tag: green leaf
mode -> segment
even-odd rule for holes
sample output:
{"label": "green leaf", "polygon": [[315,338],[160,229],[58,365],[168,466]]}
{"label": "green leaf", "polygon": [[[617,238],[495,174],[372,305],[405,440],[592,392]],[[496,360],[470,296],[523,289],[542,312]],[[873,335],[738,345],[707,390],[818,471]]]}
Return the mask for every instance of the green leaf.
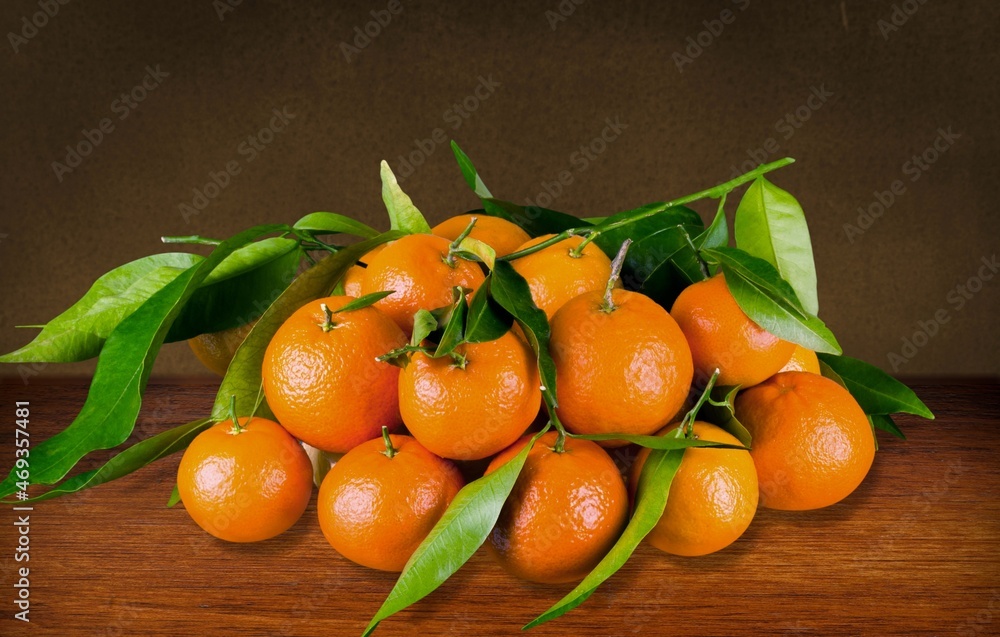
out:
{"label": "green leaf", "polygon": [[654,268],[643,280],[639,290],[665,307],[671,307],[677,296],[690,284],[704,280],[705,276],[697,250],[723,247],[728,244],[728,228],[724,212],[720,202],[720,208],[714,220],[708,228],[693,236],[692,242],[694,249],[687,242],[684,232],[691,236],[692,226],[675,227],[672,231],[671,240],[669,244],[664,241],[667,237],[651,237],[648,239],[660,242],[664,249],[676,246],[675,250]]}
{"label": "green leaf", "polygon": [[749,432],[736,417],[734,402],[740,387],[736,386],[727,387],[721,386],[713,388],[711,395],[713,401],[725,404],[721,406],[708,402],[704,403],[698,415],[699,419],[715,424],[735,437],[747,448],[751,447],[752,438]]}
{"label": "green leaf", "polygon": [[246,324],[259,316],[263,303],[270,303],[293,279],[300,264],[302,253],[298,241],[277,237],[251,243],[237,250],[219,264],[192,295],[173,324],[166,338],[167,342],[183,340],[205,333],[212,333]]}
{"label": "green leaf", "polygon": [[438,329],[438,319],[431,311],[424,309],[420,309],[414,315],[414,327],[411,336],[410,346],[419,347],[425,339],[427,339],[434,331]]}
{"label": "green leaf", "polygon": [[[626,288],[634,290],[640,289],[648,277],[662,264],[673,257],[681,250],[687,248],[685,233],[692,238],[704,231],[703,223],[697,213],[686,206],[665,209],[657,214],[626,225],[602,232],[594,241],[609,257],[613,259],[624,240],[631,238],[633,242],[628,251],[622,272],[622,281]],[[613,224],[650,209],[663,206],[658,203],[615,214],[602,223],[600,227]]]}
{"label": "green leaf", "polygon": [[387,162],[383,160],[381,163],[382,197],[389,215],[392,229],[401,231],[408,234],[430,233],[431,229],[423,215],[415,206],[410,198],[400,187],[396,178]]}
{"label": "green leaf", "polygon": [[556,391],[556,374],[555,365],[548,350],[550,334],[550,329],[545,313],[537,307],[532,299],[527,282],[517,273],[509,262],[498,261],[493,271],[490,292],[492,298],[518,321],[536,354],[543,396],[552,414],[557,406]]}
{"label": "green leaf", "polygon": [[486,214],[506,219],[522,228],[532,237],[547,234],[557,234],[568,229],[585,227],[589,225],[581,219],[572,215],[536,206],[524,206],[493,198],[481,199]]}
{"label": "green leaf", "polygon": [[523,628],[529,629],[561,616],[584,602],[598,587],[624,565],[640,542],[655,526],[664,512],[671,483],[683,457],[683,450],[666,450],[654,449],[650,453],[640,475],[634,512],[625,530],[610,551],[579,585],[544,613]]}
{"label": "green leaf", "polygon": [[85,295],[68,309],[47,323],[31,343],[0,357],[0,362],[7,363],[36,362],[72,362],[85,360],[97,356],[109,335],[120,322],[154,294],[175,279],[186,270],[202,262],[203,256],[183,253],[166,253],[145,257],[120,266],[98,278]]}
{"label": "green leaf", "polygon": [[492,280],[491,273],[471,297],[465,328],[465,341],[472,343],[486,342],[498,339],[510,330],[513,320],[512,316],[496,303],[490,294],[490,287]]}
{"label": "green leaf", "polygon": [[433,356],[439,357],[453,353],[455,348],[463,342],[465,324],[468,307],[462,287],[455,288],[457,299],[453,309],[449,314],[443,332]]}
{"label": "green leaf", "polygon": [[567,433],[567,437],[596,441],[623,440],[646,448],[662,450],[675,450],[693,447],[708,448],[747,449],[748,445],[743,446],[698,439],[679,438],[668,436],[625,434],[575,434]]}
{"label": "green leaf", "polygon": [[[351,266],[362,256],[374,247],[403,236],[401,232],[391,231],[380,236],[347,247],[321,260],[315,265],[298,276],[265,311],[237,350],[219,389],[213,409],[213,419],[220,421],[227,419],[231,397],[235,395],[237,399],[238,416],[249,416],[252,405],[256,405],[262,383],[261,369],[266,348],[274,334],[289,316],[306,303],[328,295]],[[261,404],[258,414],[262,417],[274,418],[266,402]]]}
{"label": "green leaf", "polygon": [[373,305],[382,299],[394,293],[394,291],[390,290],[371,293],[360,297],[346,304],[333,313],[344,313],[359,310]]}
{"label": "green leaf", "polygon": [[720,247],[701,251],[703,255],[719,263],[725,276],[727,285],[737,303],[746,315],[762,328],[774,335],[818,352],[825,352],[838,354],[842,351],[835,337],[820,319],[806,312],[801,306],[793,290],[781,277],[771,264],[740,249]]}
{"label": "green leaf", "polygon": [[821,375],[836,382],[845,389],[848,389],[844,381],[831,367],[821,360],[819,360],[819,363]]}
{"label": "green leaf", "polygon": [[129,474],[153,462],[183,449],[199,434],[213,424],[210,419],[200,419],[160,433],[150,438],[138,442],[117,454],[99,469],[87,471],[70,478],[41,495],[29,499],[28,502],[38,502],[80,491],[106,483]]}
{"label": "green leaf", "polygon": [[906,440],[906,436],[902,432],[895,423],[891,416],[880,414],[868,415],[868,418],[873,427],[890,433],[900,439]]}
{"label": "green leaf", "polygon": [[297,230],[305,231],[315,234],[346,234],[353,235],[368,239],[378,236],[379,232],[373,228],[359,221],[340,214],[328,212],[316,212],[305,215],[292,226]]}
{"label": "green leaf", "polygon": [[444,514],[410,558],[391,592],[364,632],[363,637],[371,634],[380,621],[420,600],[435,590],[464,564],[484,542],[493,528],[535,441],[550,428],[546,427],[535,435],[522,450],[500,468],[468,484],[460,490]]}
{"label": "green leaf", "polygon": [[464,178],[471,189],[481,198],[492,198],[492,195],[480,177],[475,167],[467,155],[461,149],[456,142],[452,139],[451,147]]}
{"label": "green leaf", "polygon": [[472,261],[478,261],[484,263],[491,271],[494,267],[496,256],[496,252],[491,246],[479,240],[472,237],[467,237],[460,243],[456,256]]}
{"label": "green leaf", "polygon": [[866,414],[873,415],[887,415],[895,413],[907,413],[934,420],[934,415],[912,390],[882,370],[863,361],[845,356],[833,356],[819,353],[821,364],[825,364],[841,377],[845,386],[855,398]]}
{"label": "green leaf", "polygon": [[737,209],[735,219],[735,233],[737,246],[752,255],[764,259],[774,266],[785,281],[789,283],[806,311],[814,315],[818,312],[817,279],[810,236],[805,216],[800,205],[792,195],[760,176],[751,185],[745,193]]}
{"label": "green leaf", "polygon": [[[255,227],[221,243],[207,259],[185,271],[153,295],[120,323],[109,336],[101,352],[87,399],[78,416],[66,429],[32,448],[31,483],[36,484],[52,484],[63,478],[81,458],[92,451],[112,448],[124,442],[132,432],[141,403],[141,399],[155,358],[173,321],[198,286],[221,261],[235,250],[262,235],[282,230],[288,226],[270,225]],[[0,485],[0,499],[16,491],[13,470]]]}
{"label": "green leaf", "polygon": [[180,501],[179,487],[175,484],[172,491],[167,503],[167,508],[174,508]]}

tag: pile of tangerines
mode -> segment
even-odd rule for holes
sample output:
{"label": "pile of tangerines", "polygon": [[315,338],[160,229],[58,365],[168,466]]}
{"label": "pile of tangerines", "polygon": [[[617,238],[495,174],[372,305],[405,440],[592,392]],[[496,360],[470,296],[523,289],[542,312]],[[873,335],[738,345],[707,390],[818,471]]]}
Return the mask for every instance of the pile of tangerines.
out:
{"label": "pile of tangerines", "polygon": [[[668,310],[643,294],[620,288],[616,262],[584,237],[571,237],[538,250],[531,249],[552,236],[530,238],[519,226],[498,217],[461,215],[445,221],[427,234],[411,234],[369,252],[344,275],[336,295],[306,303],[280,327],[266,349],[262,372],[264,395],[277,420],[232,418],[201,433],[187,449],[179,466],[178,489],[186,510],[202,529],[226,541],[247,542],[271,538],[290,528],[305,512],[313,488],[314,467],[300,442],[335,459],[319,488],[317,508],[321,531],[335,550],[358,565],[400,572],[470,475],[494,472],[522,449],[546,421],[536,357],[517,324],[494,341],[461,344],[444,357],[411,338],[417,311],[449,308],[457,288],[471,295],[484,281],[483,265],[455,253],[456,241],[468,235],[508,257],[552,327],[549,347],[556,366],[559,430],[547,432],[534,444],[486,544],[506,571],[532,582],[556,583],[580,580],[604,557],[625,527],[648,448],[637,453],[627,480],[606,449],[627,445],[621,440],[591,441],[572,434],[667,435],[684,425],[695,438],[727,444],[726,448],[687,448],[670,488],[665,512],[646,540],[667,553],[692,557],[721,550],[742,536],[760,506],[786,510],[815,509],[841,501],[859,485],[872,464],[876,444],[866,415],[844,387],[821,375],[816,353],[773,336],[749,319],[735,302],[721,273],[686,288]],[[739,386],[735,415],[753,436],[750,451],[722,428],[706,422],[680,423],[692,404],[692,387],[715,373],[719,385]],[[191,345],[204,360],[229,356],[246,331],[232,335],[201,337]]]}

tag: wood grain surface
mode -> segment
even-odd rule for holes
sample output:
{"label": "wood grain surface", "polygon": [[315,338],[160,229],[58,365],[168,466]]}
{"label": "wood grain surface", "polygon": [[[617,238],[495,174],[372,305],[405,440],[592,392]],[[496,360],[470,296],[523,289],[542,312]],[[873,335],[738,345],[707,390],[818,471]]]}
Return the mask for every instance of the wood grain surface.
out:
{"label": "wood grain surface", "polygon": [[[934,423],[904,416],[897,420],[909,437],[907,443],[880,435],[882,447],[866,482],[844,503],[811,513],[788,513],[760,510],[746,535],[726,550],[703,558],[676,558],[643,544],[627,565],[576,611],[532,631],[532,635],[1000,635],[1000,385],[987,383],[915,384],[916,391],[938,416]],[[10,506],[0,507],[0,635],[359,635],[393,585],[395,576],[358,567],[333,552],[318,529],[314,502],[294,529],[275,539],[251,545],[226,544],[203,533],[180,508],[166,509],[180,455],[175,455],[115,482],[76,495],[39,504],[30,514],[30,625],[14,620],[16,527]],[[433,595],[382,624],[376,635],[512,635],[569,589],[528,584],[509,577],[482,551]],[[87,387],[84,381],[22,383],[15,379],[0,384],[0,466],[5,472],[13,462],[14,401],[30,400],[33,445],[67,425],[83,403]],[[143,437],[208,413],[215,388],[208,382],[152,382],[136,432]]]}

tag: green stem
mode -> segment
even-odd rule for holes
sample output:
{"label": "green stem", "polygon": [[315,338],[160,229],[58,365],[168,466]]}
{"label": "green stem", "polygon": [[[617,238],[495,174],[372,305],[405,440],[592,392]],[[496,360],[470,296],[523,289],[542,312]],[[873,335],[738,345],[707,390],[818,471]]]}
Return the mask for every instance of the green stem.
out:
{"label": "green stem", "polygon": [[573,258],[582,258],[583,252],[587,245],[600,235],[600,231],[592,231],[586,235],[586,237],[580,242],[578,246],[570,251],[570,256]]}
{"label": "green stem", "polygon": [[318,324],[324,332],[329,332],[337,326],[333,321],[332,312],[326,303],[321,303],[321,308],[325,315],[325,319],[323,323],[318,323]]}
{"label": "green stem", "polygon": [[387,426],[382,426],[382,436],[385,446],[385,451],[383,452],[389,459],[393,458],[397,451],[394,447],[391,440]]}
{"label": "green stem", "polygon": [[467,226],[456,238],[449,246],[448,254],[445,258],[445,262],[449,267],[453,268],[457,266],[456,258],[456,254],[460,249],[460,245],[470,234],[478,220],[474,215]]}
{"label": "green stem", "polygon": [[604,232],[622,227],[659,214],[671,208],[694,202],[703,199],[719,199],[738,187],[774,170],[794,163],[794,159],[787,157],[760,166],[731,180],[707,189],[647,208],[606,225],[574,228],[562,232],[538,244],[497,259],[509,261],[531,254],[572,236],[586,236],[589,242]]}
{"label": "green stem", "polygon": [[681,224],[676,227],[679,228],[692,252],[697,260],[701,272],[704,280],[710,278],[710,271],[707,263],[702,257],[699,249],[695,245],[688,232]]}
{"label": "green stem", "polygon": [[162,236],[160,241],[166,244],[186,244],[218,246],[222,242],[219,240],[203,237],[199,235],[190,235],[188,236]]}
{"label": "green stem", "polygon": [[557,429],[557,438],[555,444],[551,449],[556,453],[565,453],[565,445],[566,433],[563,427],[559,426]]}
{"label": "green stem", "polygon": [[717,367],[706,385],[700,397],[690,411],[686,413],[682,421],[682,431],[685,438],[690,438],[693,430],[693,426],[697,413],[706,401],[710,401],[710,394],[721,371]]}
{"label": "green stem", "polygon": [[247,429],[239,424],[236,408],[236,396],[232,394],[229,410],[231,422],[232,420],[233,425],[229,433],[233,435],[238,435]]}
{"label": "green stem", "polygon": [[607,283],[601,308],[603,312],[609,313],[614,311],[616,307],[613,301],[613,290],[620,277],[621,272],[628,249],[632,242],[631,238],[626,238],[623,242],[611,266],[611,273]]}

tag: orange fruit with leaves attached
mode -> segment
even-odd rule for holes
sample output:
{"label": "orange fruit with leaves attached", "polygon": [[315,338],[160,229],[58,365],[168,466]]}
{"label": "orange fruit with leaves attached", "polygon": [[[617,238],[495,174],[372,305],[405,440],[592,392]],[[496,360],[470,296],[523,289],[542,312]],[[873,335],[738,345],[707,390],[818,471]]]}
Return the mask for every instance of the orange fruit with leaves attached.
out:
{"label": "orange fruit with leaves attached", "polygon": [[504,256],[513,252],[520,246],[529,240],[530,236],[521,228],[515,224],[502,218],[485,215],[464,214],[452,217],[433,227],[432,233],[452,241],[458,238],[475,217],[476,223],[468,236],[483,242],[493,248],[498,256]]}
{"label": "orange fruit with leaves attached", "polygon": [[435,358],[421,352],[414,353],[399,377],[399,400],[403,421],[411,434],[431,451],[443,457],[461,460],[475,460],[491,456],[515,442],[533,421],[539,410],[541,402],[540,384],[534,355],[530,347],[512,331],[493,341],[459,345],[454,354]]}
{"label": "orange fruit with leaves attached", "polygon": [[362,284],[362,291],[364,295],[391,290],[392,294],[378,301],[375,305],[408,333],[412,331],[414,314],[421,309],[430,310],[446,306],[452,302],[453,288],[457,286],[473,291],[485,280],[479,264],[449,254],[450,242],[444,238],[428,234],[412,234],[390,243],[373,258],[366,269]]}
{"label": "orange fruit with leaves attached", "polygon": [[[604,290],[611,273],[611,261],[601,249],[592,243],[587,243],[583,249],[576,253],[585,238],[571,237],[535,252],[513,260],[511,265],[528,283],[534,303],[551,319],[559,308],[573,298],[585,292]],[[534,246],[555,236],[549,234],[537,237],[518,247],[518,251]]]}
{"label": "orange fruit with leaves attached", "polygon": [[[678,325],[667,311],[644,294],[614,288],[609,307],[601,292],[587,292],[572,299],[557,311],[551,322],[550,350],[556,366],[557,380],[558,415],[568,430],[580,434],[604,434],[608,433],[651,434],[673,420],[682,407],[689,392],[693,376],[692,356],[686,340]],[[609,447],[625,443],[603,442]]]}
{"label": "orange fruit with leaves attached", "polygon": [[[509,573],[528,581],[551,584],[578,581],[591,571],[616,542],[627,521],[628,497],[624,482],[615,463],[601,447],[591,441],[567,438],[563,451],[556,451],[557,432],[549,432],[540,437],[528,453],[526,461],[486,543],[487,549]],[[497,456],[486,469],[487,474],[494,472],[521,451],[531,438],[527,436]]]}
{"label": "orange fruit with leaves attached", "polygon": [[[754,517],[758,503],[758,480],[753,460],[747,450],[706,448],[688,448],[684,452],[680,465],[670,485],[666,507],[659,521],[646,538],[650,544],[667,553],[683,556],[700,556],[718,551],[730,545],[744,533]],[[698,439],[740,446],[739,440],[719,427],[706,422],[696,421],[692,427],[693,435]],[[629,487],[630,495],[635,498],[642,469],[650,453],[645,447],[638,454],[630,472]],[[672,426],[662,431],[660,435],[675,431],[676,427]]]}
{"label": "orange fruit with leaves attached", "polygon": [[341,308],[355,299],[348,296],[334,296],[310,302],[292,314],[275,333],[265,352],[262,369],[263,387],[268,404],[280,423],[297,438],[324,451],[343,453],[363,442],[378,436],[383,425],[394,431],[401,423],[398,402],[399,367],[375,360],[377,356],[406,344],[406,337],[395,323],[374,306],[341,312]]}
{"label": "orange fruit with leaves attached", "polygon": [[802,371],[817,374],[821,373],[818,356],[814,351],[796,344],[791,357],[787,363],[778,372],[793,371]]}
{"label": "orange fruit with leaves attached", "polygon": [[198,360],[209,370],[220,376],[224,376],[237,350],[251,330],[256,322],[255,320],[248,323],[229,329],[211,333],[202,334],[188,340],[188,344]]}
{"label": "orange fruit with leaves attached", "polygon": [[358,564],[379,570],[401,571],[410,557],[441,517],[463,484],[462,476],[454,464],[431,453],[410,436],[391,435],[391,458],[383,438],[373,439],[351,450],[334,465],[323,481],[319,493],[317,505],[320,526],[327,540],[340,554]]}
{"label": "orange fruit with leaves attached", "polygon": [[739,393],[735,401],[735,415],[753,437],[751,454],[756,466],[760,484],[760,501],[764,507],[786,510],[809,510],[831,505],[844,499],[860,485],[873,463],[875,452],[874,433],[865,414],[849,392],[833,380],[807,372],[782,372],[762,383]]}
{"label": "orange fruit with leaves attached", "polygon": [[692,284],[683,290],[675,301],[670,312],[682,330],[690,346],[696,372],[708,379],[717,368],[721,371],[716,384],[748,387],[760,383],[774,374],[788,362],[794,350],[794,344],[776,337],[756,324],[743,312],[730,292],[722,273],[706,280]]}
{"label": "orange fruit with leaves attached", "polygon": [[185,451],[178,468],[177,488],[185,509],[200,527],[215,537],[232,542],[250,542],[264,540],[278,535],[290,528],[301,517],[310,499],[312,484],[312,468],[306,453],[294,438],[275,421],[253,417],[236,428],[232,420],[220,422],[196,436]]}

